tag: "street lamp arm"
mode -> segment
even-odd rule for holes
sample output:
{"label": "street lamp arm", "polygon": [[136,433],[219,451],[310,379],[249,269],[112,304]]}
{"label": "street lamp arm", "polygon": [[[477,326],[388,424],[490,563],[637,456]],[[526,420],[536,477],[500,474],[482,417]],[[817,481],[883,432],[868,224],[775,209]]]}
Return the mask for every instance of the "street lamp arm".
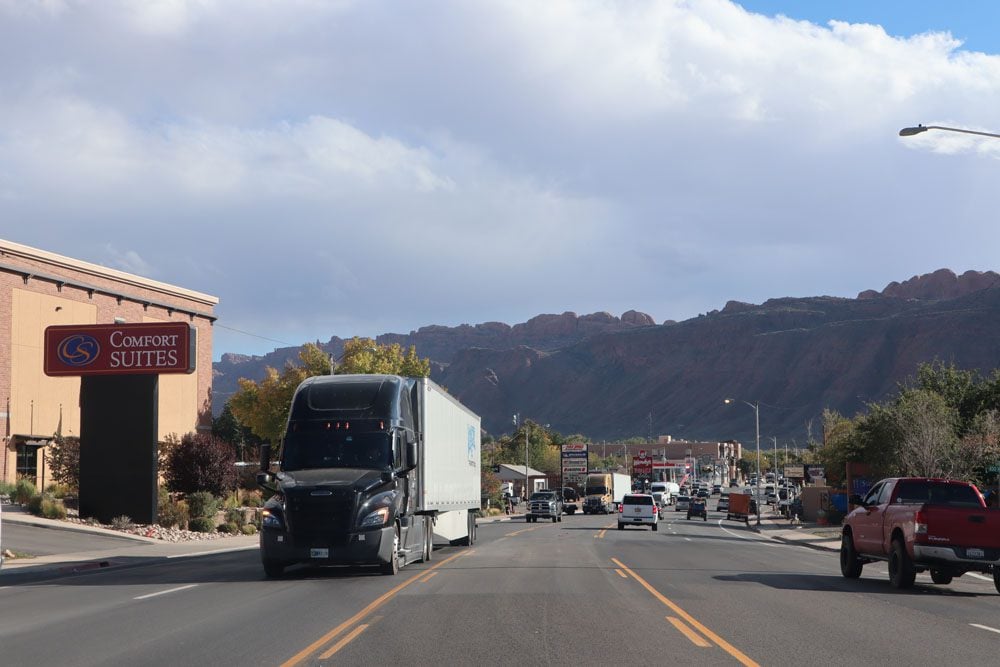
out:
{"label": "street lamp arm", "polygon": [[899,136],[903,137],[912,136],[925,132],[932,129],[939,130],[996,138],[1000,138],[1000,134],[941,126],[927,126],[919,125],[915,127],[905,127],[899,131]]}

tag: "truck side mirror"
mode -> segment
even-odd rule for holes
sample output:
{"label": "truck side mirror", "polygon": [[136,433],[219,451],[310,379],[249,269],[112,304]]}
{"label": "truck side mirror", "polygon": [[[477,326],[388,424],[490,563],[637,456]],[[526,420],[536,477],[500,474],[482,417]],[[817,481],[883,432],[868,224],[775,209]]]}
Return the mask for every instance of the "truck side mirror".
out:
{"label": "truck side mirror", "polygon": [[418,454],[416,441],[408,438],[406,444],[406,470],[411,470],[415,468],[418,462],[417,460]]}
{"label": "truck side mirror", "polygon": [[273,481],[273,477],[270,473],[270,451],[271,447],[270,443],[262,443],[260,450],[260,469],[256,476],[257,485],[263,488],[269,488]]}

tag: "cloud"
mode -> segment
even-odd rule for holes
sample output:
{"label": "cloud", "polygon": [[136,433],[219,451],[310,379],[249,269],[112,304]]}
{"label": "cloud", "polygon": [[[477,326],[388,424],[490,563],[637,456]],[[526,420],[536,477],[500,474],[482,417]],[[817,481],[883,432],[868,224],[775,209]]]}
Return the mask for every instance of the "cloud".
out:
{"label": "cloud", "polygon": [[[993,176],[999,143],[941,132],[900,139],[898,128],[918,123],[981,128],[1000,102],[1000,56],[961,50],[961,43],[943,31],[897,37],[874,25],[833,22],[826,26],[753,14],[728,1],[465,3],[168,1],[91,3],[70,1],[0,4],[0,234],[21,242],[220,296],[220,324],[291,342],[491,320],[522,321],[540,312],[643,310],[659,320],[680,319],[720,307],[728,300],[760,301],[774,296],[832,293],[846,296],[936,268],[994,269]],[[259,351],[261,342],[220,333],[215,351]]]}

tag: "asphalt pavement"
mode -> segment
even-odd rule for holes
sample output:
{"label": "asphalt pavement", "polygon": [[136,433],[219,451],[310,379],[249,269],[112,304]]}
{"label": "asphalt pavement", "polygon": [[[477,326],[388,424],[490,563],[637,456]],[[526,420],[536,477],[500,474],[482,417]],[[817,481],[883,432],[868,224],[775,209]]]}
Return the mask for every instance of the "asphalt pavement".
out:
{"label": "asphalt pavement", "polygon": [[[26,551],[31,557],[4,558],[0,570],[0,586],[22,580],[43,578],[102,568],[137,566],[164,559],[191,557],[258,548],[258,535],[228,536],[202,540],[173,542],[131,535],[119,531],[33,516],[16,505],[3,505],[1,526],[33,527],[65,532],[64,539],[45,539],[45,547],[33,553],[12,543],[8,535],[14,531],[0,529],[0,550]],[[839,529],[813,524],[793,524],[776,514],[763,514],[759,527],[753,517],[748,525],[723,520],[724,524],[744,528],[776,541],[829,551],[838,551],[840,546]],[[515,514],[480,518],[477,523],[524,522],[524,514],[515,510]],[[723,519],[717,513],[711,512],[710,520]]]}

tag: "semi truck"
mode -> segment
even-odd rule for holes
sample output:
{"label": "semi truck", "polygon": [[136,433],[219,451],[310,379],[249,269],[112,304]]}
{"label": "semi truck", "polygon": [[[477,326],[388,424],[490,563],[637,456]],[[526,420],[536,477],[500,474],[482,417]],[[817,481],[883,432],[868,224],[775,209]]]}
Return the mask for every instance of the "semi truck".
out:
{"label": "semi truck", "polygon": [[585,498],[582,511],[586,514],[609,514],[617,511],[617,506],[623,499],[625,495],[631,492],[631,479],[629,475],[617,473],[591,473],[587,475],[585,487]]}
{"label": "semi truck", "polygon": [[389,576],[411,562],[432,560],[435,537],[457,544],[470,545],[476,540],[475,511],[480,507],[480,418],[431,380],[390,375],[332,375],[308,378],[297,387],[292,399],[277,472],[270,472],[270,446],[263,446],[257,483],[274,494],[264,506],[259,550],[264,571],[269,578],[281,577],[286,567],[300,562],[316,565],[376,565]]}

